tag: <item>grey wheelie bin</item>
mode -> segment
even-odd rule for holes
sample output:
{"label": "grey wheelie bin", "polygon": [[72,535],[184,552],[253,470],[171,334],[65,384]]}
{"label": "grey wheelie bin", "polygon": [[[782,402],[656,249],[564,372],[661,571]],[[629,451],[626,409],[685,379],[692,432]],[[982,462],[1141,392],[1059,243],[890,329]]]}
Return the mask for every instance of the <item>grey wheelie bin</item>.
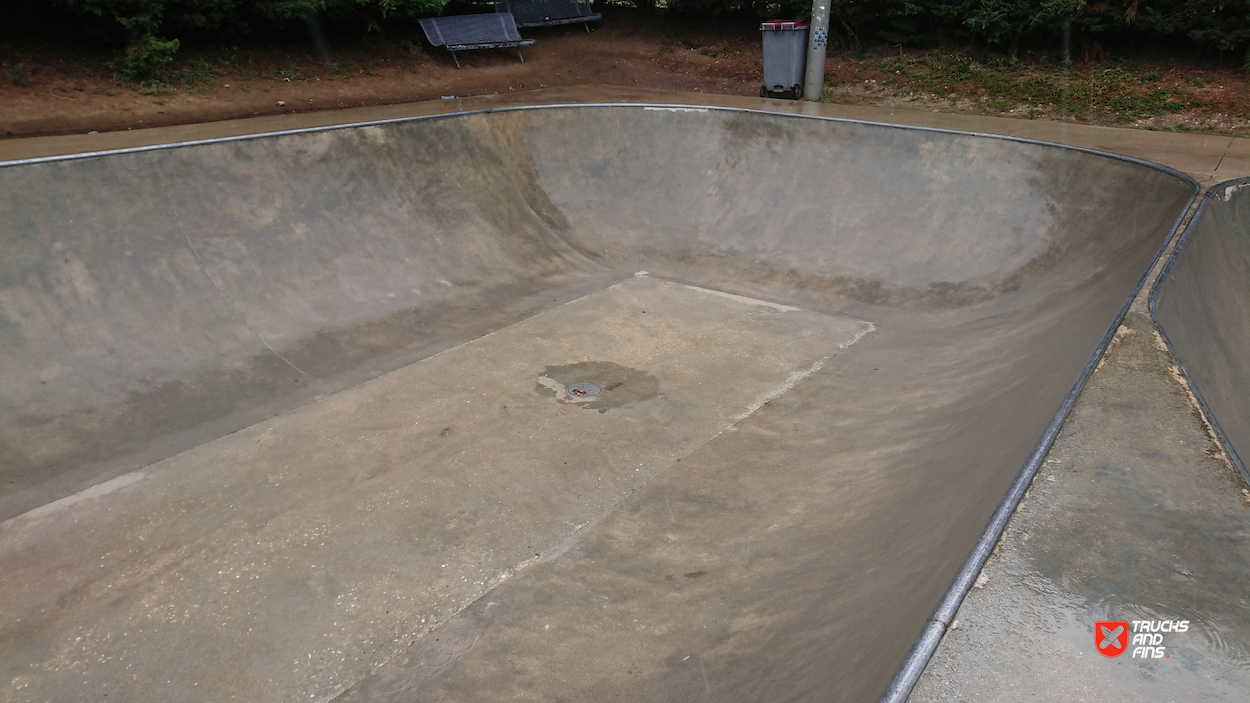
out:
{"label": "grey wheelie bin", "polygon": [[809,20],[773,20],[761,24],[763,39],[763,69],[764,81],[760,93],[760,97],[788,97],[801,100],[809,29]]}

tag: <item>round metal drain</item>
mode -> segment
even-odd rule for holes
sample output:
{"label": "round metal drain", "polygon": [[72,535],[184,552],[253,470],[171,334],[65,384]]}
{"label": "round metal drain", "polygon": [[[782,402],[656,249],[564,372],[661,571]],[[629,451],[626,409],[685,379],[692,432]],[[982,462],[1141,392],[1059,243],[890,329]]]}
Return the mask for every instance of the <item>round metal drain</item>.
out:
{"label": "round metal drain", "polygon": [[602,392],[602,388],[597,384],[589,382],[579,382],[571,384],[566,387],[566,392],[571,396],[579,398],[587,398],[597,396]]}

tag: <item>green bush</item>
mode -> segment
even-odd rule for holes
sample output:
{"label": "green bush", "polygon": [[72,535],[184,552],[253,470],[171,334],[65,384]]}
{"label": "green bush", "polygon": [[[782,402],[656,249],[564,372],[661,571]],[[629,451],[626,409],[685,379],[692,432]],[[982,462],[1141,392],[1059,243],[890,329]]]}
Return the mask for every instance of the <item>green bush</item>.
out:
{"label": "green bush", "polygon": [[222,32],[235,36],[266,30],[303,29],[309,16],[320,16],[337,22],[361,25],[393,18],[407,18],[440,13],[448,0],[51,0],[52,5],[81,18],[110,24],[120,30],[129,47],[149,36],[168,35],[190,31],[210,32],[217,36]]}
{"label": "green bush", "polygon": [[155,34],[159,29],[165,14],[166,0],[53,0],[54,4],[67,9],[72,13],[114,22],[122,28],[131,42]]}
{"label": "green bush", "polygon": [[291,23],[302,23],[310,13],[332,19],[360,22],[374,21],[396,17],[412,17],[439,13],[446,4],[446,0],[254,0],[250,5],[251,12],[257,17],[274,24]]}
{"label": "green bush", "polygon": [[124,80],[137,83],[154,77],[172,62],[180,44],[179,40],[175,39],[166,41],[149,35],[129,46],[122,58],[110,64],[111,68]]}
{"label": "green bush", "polygon": [[11,84],[20,87],[28,87],[31,74],[30,69],[23,63],[18,62],[14,65],[10,72],[10,80]]}

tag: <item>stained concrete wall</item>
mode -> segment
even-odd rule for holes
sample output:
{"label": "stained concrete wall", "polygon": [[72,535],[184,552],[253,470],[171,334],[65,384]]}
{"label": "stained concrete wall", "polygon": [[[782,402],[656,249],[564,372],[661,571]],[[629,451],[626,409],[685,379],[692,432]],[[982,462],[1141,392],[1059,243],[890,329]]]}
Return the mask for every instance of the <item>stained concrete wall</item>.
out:
{"label": "stained concrete wall", "polygon": [[1250,321],[1250,238],[1247,234],[1250,221],[1250,189],[1245,178],[1212,187],[1200,211],[1191,224],[1166,273],[1157,285],[1152,307],[1157,322],[1221,434],[1227,449],[1245,479],[1250,481],[1244,461],[1250,454]]}
{"label": "stained concrete wall", "polygon": [[481,117],[329,132],[0,168],[0,301],[0,326],[0,466],[5,467],[0,516],[6,517],[421,357],[533,313],[603,273],[557,238],[526,208],[498,157],[491,131]]}

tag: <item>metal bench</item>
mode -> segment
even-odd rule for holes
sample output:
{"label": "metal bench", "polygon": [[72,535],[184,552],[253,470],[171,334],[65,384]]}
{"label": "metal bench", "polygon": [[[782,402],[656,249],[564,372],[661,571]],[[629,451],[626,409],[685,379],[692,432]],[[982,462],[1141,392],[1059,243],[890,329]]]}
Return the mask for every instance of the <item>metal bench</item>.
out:
{"label": "metal bench", "polygon": [[495,5],[498,13],[510,12],[516,20],[517,26],[522,28],[544,26],[554,26],[582,22],[588,34],[591,31],[588,22],[601,19],[601,15],[592,11],[590,0],[496,0]]}
{"label": "metal bench", "polygon": [[475,49],[516,48],[522,64],[524,60],[519,47],[535,45],[535,39],[521,39],[513,15],[508,12],[492,13],[426,18],[419,21],[428,40],[435,47],[443,46],[450,51],[458,69],[460,65],[456,52]]}

